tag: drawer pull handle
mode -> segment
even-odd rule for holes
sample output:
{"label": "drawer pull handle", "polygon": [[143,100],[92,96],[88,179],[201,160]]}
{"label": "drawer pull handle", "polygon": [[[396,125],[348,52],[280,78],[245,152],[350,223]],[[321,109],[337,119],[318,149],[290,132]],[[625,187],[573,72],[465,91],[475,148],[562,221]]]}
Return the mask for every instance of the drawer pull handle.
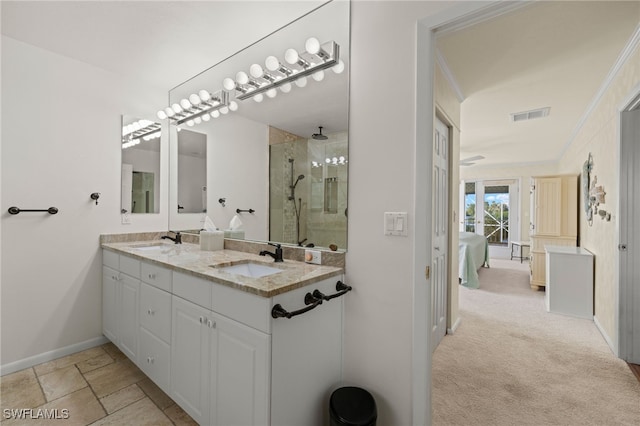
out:
{"label": "drawer pull handle", "polygon": [[151,316],[155,314],[155,311],[154,310],[150,308],[149,310],[148,308],[148,315],[152,315]]}
{"label": "drawer pull handle", "polygon": [[148,278],[151,279],[155,279],[155,274],[148,274]]}
{"label": "drawer pull handle", "polygon": [[149,364],[153,364],[154,363],[154,359],[153,357],[149,357],[148,356],[147,361]]}

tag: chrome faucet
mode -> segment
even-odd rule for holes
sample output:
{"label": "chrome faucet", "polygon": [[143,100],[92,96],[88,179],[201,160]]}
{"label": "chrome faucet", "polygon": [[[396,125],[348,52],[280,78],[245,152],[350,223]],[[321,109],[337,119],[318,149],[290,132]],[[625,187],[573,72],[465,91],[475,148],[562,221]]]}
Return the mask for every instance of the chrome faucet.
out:
{"label": "chrome faucet", "polygon": [[268,255],[274,258],[274,262],[283,262],[283,251],[280,244],[276,244],[272,243],[267,243],[272,246],[276,247],[275,252],[276,253],[274,253],[264,250],[259,253],[260,256],[263,256]]}
{"label": "chrome faucet", "polygon": [[178,230],[178,232],[172,231],[168,231],[175,233],[175,237],[173,238],[168,235],[162,236],[161,239],[168,239],[174,241],[175,244],[182,244],[181,234]]}

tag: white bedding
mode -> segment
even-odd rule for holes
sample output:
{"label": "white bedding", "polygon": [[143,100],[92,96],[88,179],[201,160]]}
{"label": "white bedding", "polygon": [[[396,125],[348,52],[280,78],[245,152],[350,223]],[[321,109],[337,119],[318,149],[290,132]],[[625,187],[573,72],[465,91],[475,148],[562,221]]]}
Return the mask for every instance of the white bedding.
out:
{"label": "white bedding", "polygon": [[483,266],[489,267],[488,241],[484,236],[473,233],[465,232],[461,232],[459,239],[459,272],[460,284],[464,285],[471,288],[479,288],[479,282],[477,270]]}

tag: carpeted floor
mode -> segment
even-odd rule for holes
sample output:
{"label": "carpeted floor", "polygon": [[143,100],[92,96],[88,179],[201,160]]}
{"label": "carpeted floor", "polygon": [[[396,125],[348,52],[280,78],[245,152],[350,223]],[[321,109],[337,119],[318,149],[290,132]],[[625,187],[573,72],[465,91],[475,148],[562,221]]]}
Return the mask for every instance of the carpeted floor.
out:
{"label": "carpeted floor", "polygon": [[462,321],[455,334],[446,336],[434,353],[432,377],[433,383],[433,425],[640,425],[640,384],[625,362],[614,356],[592,321],[547,313],[544,304],[544,292],[530,290],[527,265],[514,261],[491,259],[491,269],[480,268],[481,288],[475,290],[460,286],[460,314]]}

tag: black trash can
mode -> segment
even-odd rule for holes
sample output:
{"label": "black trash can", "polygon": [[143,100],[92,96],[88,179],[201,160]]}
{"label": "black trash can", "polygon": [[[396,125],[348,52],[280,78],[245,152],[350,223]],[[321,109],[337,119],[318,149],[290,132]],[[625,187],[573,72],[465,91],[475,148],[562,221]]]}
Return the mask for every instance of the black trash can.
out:
{"label": "black trash can", "polygon": [[377,418],[377,410],[375,401],[372,395],[367,391],[361,388],[355,387],[343,387],[334,391],[330,398],[330,426],[375,426]]}

